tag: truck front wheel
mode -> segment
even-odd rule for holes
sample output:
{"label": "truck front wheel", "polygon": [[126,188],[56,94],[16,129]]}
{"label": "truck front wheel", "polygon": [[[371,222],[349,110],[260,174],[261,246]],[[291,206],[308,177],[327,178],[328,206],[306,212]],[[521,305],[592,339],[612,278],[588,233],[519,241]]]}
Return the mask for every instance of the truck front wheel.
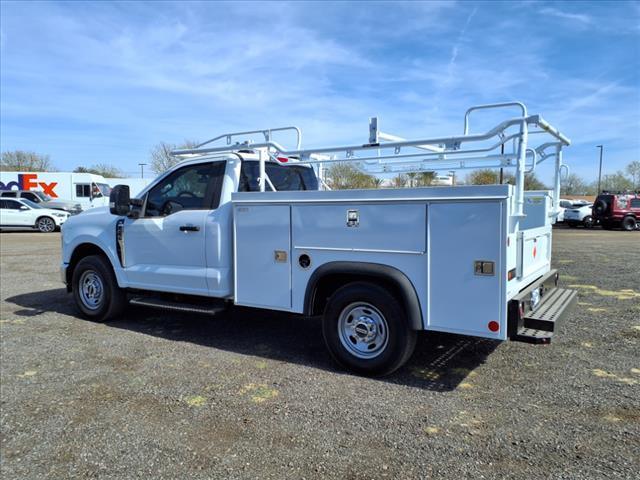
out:
{"label": "truck front wheel", "polygon": [[73,296],[77,307],[84,316],[92,320],[102,322],[117,316],[123,311],[126,305],[126,294],[119,288],[114,274],[110,264],[102,255],[90,255],[79,261],[73,272],[72,281]]}
{"label": "truck front wheel", "polygon": [[401,367],[409,358],[413,352],[416,340],[416,332],[410,328],[407,317],[401,304],[386,290],[375,284],[367,282],[354,282],[341,287],[329,299],[323,316],[323,332],[326,345],[333,358],[342,366],[361,374],[375,376],[387,375]]}

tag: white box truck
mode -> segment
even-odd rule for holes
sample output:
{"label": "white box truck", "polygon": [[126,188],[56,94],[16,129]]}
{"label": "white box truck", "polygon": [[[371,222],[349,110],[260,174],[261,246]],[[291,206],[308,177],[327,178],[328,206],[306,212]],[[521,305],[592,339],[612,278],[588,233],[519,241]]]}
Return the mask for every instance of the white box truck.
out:
{"label": "white box truck", "polygon": [[[293,127],[224,134],[191,149],[173,152],[185,160],[155,180],[135,198],[130,198],[126,185],[113,188],[109,208],[98,208],[69,220],[64,227],[61,275],[83,316],[102,322],[119,315],[128,303],[189,313],[214,314],[233,304],[322,317],[324,338],[328,350],[340,365],[364,375],[384,375],[402,366],[413,352],[417,331],[439,331],[503,340],[547,343],[576,299],[576,292],[558,287],[558,272],[551,269],[552,225],[558,212],[563,149],[570,141],[538,115],[529,115],[523,103],[474,106],[466,112],[464,133],[447,137],[410,140],[380,132],[376,119],[371,119],[369,140],[363,144],[302,150],[299,129]],[[381,173],[493,167],[514,169],[517,184],[333,191],[319,190],[315,168],[333,162],[350,162],[368,172]],[[478,110],[516,107],[521,112],[484,133],[469,134],[468,117]],[[524,174],[549,157],[555,160],[554,188],[550,191],[524,192]],[[298,133],[297,147],[288,150],[272,137],[284,129]],[[529,134],[535,132],[539,143],[531,147]],[[255,133],[264,137],[252,143]]]}
{"label": "white box truck", "polygon": [[54,200],[62,200],[81,205],[82,210],[98,206],[108,206],[108,199],[111,188],[102,176],[89,173],[57,172],[36,172],[18,171],[16,172],[0,172],[0,190],[39,191]]}

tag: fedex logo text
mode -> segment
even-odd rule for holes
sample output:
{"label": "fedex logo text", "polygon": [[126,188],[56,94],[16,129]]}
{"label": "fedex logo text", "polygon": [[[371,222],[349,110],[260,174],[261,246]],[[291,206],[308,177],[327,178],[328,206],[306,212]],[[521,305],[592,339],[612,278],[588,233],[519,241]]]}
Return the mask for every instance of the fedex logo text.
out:
{"label": "fedex logo text", "polygon": [[44,193],[49,196],[55,198],[59,197],[54,190],[58,183],[59,182],[54,182],[46,183],[37,181],[37,174],[18,174],[18,180],[9,182],[5,186],[4,182],[0,182],[0,190],[9,190],[13,189],[22,190],[29,190],[41,188]]}

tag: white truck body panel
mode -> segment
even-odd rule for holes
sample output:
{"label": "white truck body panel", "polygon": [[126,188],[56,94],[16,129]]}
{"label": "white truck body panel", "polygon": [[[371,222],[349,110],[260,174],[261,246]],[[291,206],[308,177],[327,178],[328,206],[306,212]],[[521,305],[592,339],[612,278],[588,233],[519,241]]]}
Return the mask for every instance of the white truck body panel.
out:
{"label": "white truck body panel", "polygon": [[[512,296],[536,276],[549,269],[551,218],[543,212],[531,215],[543,224],[521,234],[522,243],[507,241],[509,225],[508,218],[512,186],[495,186],[422,188],[378,191],[374,197],[369,190],[354,191],[237,193],[233,195],[235,235],[236,304],[265,307],[303,313],[305,289],[315,269],[326,263],[340,261],[376,263],[392,266],[407,275],[422,300],[423,328],[500,339],[506,339],[506,309],[508,294]],[[475,275],[474,261],[493,261],[495,266],[495,275]],[[506,280],[508,269],[516,267],[517,257],[522,259],[522,275],[510,281]],[[359,212],[358,226],[347,227],[347,212],[353,210]],[[297,262],[301,253],[311,256],[311,266],[302,269]],[[286,251],[287,263],[275,262],[275,251]],[[528,203],[526,208],[546,210],[547,202]],[[489,331],[488,323],[492,321],[498,322],[501,328],[496,332]]]}

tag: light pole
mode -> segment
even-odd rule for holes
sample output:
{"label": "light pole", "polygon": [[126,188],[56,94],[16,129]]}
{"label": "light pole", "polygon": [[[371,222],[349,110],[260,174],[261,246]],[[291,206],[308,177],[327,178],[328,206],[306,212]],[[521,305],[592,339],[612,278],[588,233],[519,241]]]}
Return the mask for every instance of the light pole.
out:
{"label": "light pole", "polygon": [[146,163],[140,163],[137,165],[141,166],[141,178],[144,178],[144,166],[148,164]]}
{"label": "light pole", "polygon": [[603,149],[603,145],[597,145],[596,147],[600,149],[599,156],[599,170],[598,183],[597,194],[598,196],[601,192],[600,187],[601,189],[601,179],[602,167]]}

